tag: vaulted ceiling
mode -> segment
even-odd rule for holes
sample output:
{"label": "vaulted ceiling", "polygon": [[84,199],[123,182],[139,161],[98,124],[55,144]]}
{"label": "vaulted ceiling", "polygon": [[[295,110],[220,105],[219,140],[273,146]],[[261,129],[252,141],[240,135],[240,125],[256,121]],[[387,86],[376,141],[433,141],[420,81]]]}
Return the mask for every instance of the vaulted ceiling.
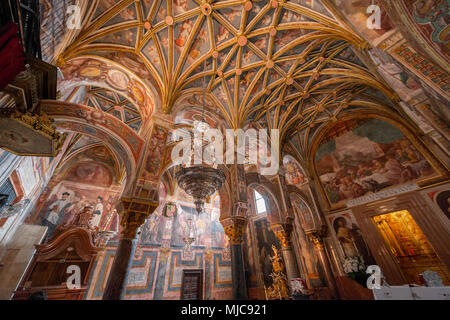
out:
{"label": "vaulted ceiling", "polygon": [[[203,0],[100,0],[92,2],[90,17],[73,43],[68,46],[61,56],[62,60],[67,62],[80,57],[100,57],[112,60],[128,71],[137,75],[154,94],[156,108],[169,114],[184,97],[197,95],[206,89],[217,113],[222,117],[230,128],[240,128],[252,122],[264,127],[281,129],[281,139],[287,139],[300,132],[307,134],[316,126],[329,121],[333,121],[345,110],[361,107],[372,108],[384,108],[395,107],[391,101],[397,97],[374,72],[366,66],[364,47],[368,46],[359,36],[333,18],[321,1],[313,0],[231,0],[223,1]],[[97,93],[89,89],[95,99],[99,98]]]}

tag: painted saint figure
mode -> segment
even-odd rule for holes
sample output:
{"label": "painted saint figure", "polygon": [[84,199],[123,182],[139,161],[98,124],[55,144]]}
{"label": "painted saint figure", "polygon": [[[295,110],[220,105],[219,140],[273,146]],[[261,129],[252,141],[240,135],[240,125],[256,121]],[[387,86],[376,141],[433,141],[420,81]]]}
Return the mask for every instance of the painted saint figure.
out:
{"label": "painted saint figure", "polygon": [[97,202],[94,208],[93,217],[91,221],[90,220],[91,227],[95,228],[99,226],[104,209],[102,201],[103,201],[103,199],[100,195],[98,198],[97,196]]}
{"label": "painted saint figure", "polygon": [[350,228],[347,227],[347,222],[343,217],[339,217],[333,223],[336,234],[337,237],[342,246],[342,248],[346,257],[354,257],[358,255],[358,252],[354,243],[353,235]]}
{"label": "painted saint figure", "polygon": [[66,209],[68,209],[71,205],[69,198],[70,194],[68,192],[64,192],[61,198],[53,202],[49,207],[50,210],[45,218],[44,217],[43,225],[48,227],[47,239],[51,238],[56,228],[60,223],[64,217]]}

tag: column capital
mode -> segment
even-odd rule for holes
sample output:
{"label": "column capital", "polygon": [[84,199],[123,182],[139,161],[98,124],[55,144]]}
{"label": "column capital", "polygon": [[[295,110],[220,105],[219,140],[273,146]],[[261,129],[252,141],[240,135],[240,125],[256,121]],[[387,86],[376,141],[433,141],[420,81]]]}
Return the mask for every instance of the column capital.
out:
{"label": "column capital", "polygon": [[231,244],[233,245],[237,244],[241,244],[243,241],[247,226],[248,222],[248,221],[245,217],[236,216],[232,217],[231,217],[221,220],[221,224],[223,225],[225,233],[226,233],[229,238]]}
{"label": "column capital", "polygon": [[293,228],[292,224],[288,223],[284,224],[275,224],[271,226],[271,227],[274,232],[276,236],[280,241],[283,248],[290,248],[291,246],[291,237],[293,229]]}
{"label": "column capital", "polygon": [[307,232],[306,234],[309,238],[313,244],[314,248],[317,250],[323,250],[324,248],[324,242],[321,234],[317,231],[309,231],[311,232]]}
{"label": "column capital", "polygon": [[122,233],[122,237],[128,239],[134,239],[137,234],[137,230],[143,225],[145,221],[155,210],[158,207],[159,203],[155,201],[148,199],[133,198],[123,197],[121,201],[123,207],[123,211],[121,215],[121,224],[123,228]]}
{"label": "column capital", "polygon": [[168,256],[169,257],[171,250],[171,248],[169,247],[164,246],[159,249],[160,253],[160,260],[167,260]]}

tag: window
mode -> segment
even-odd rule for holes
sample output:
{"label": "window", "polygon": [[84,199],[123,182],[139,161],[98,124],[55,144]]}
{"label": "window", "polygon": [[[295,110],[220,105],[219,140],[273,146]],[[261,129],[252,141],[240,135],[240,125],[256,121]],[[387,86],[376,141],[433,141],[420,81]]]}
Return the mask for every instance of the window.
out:
{"label": "window", "polygon": [[255,196],[256,208],[257,214],[262,214],[267,212],[266,205],[265,201],[261,194],[259,193],[255,190],[254,192]]}

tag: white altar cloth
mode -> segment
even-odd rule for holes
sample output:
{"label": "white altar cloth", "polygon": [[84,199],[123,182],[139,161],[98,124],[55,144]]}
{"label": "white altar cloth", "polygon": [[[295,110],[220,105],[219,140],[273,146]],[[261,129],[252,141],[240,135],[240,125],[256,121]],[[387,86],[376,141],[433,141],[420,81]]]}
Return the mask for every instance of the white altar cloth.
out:
{"label": "white altar cloth", "polygon": [[450,300],[450,287],[420,287],[398,286],[393,286],[389,287],[383,287],[380,289],[372,289],[374,296],[375,300]]}

